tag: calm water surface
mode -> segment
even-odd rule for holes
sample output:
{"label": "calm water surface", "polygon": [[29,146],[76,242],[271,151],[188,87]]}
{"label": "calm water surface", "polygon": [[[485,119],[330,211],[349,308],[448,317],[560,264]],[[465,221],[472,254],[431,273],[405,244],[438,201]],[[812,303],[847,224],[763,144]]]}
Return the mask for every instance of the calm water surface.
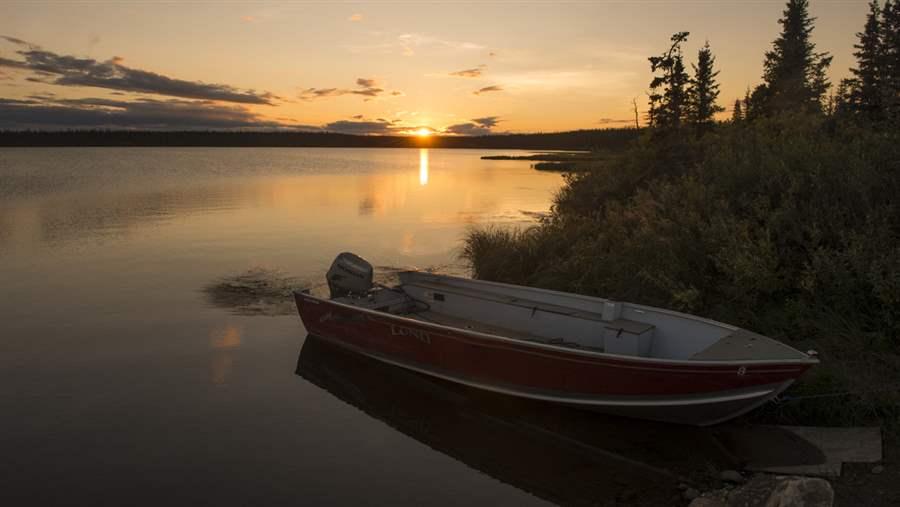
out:
{"label": "calm water surface", "polygon": [[284,312],[252,317],[212,304],[203,289],[218,280],[254,269],[281,270],[299,285],[319,283],[335,254],[345,250],[358,252],[386,273],[397,267],[434,267],[458,274],[460,240],[467,227],[480,224],[526,224],[548,209],[562,176],[533,170],[525,162],[480,160],[483,150],[65,148],[0,150],[0,447],[2,455],[0,496],[18,502],[72,504],[215,504],[219,505],[440,504],[627,503],[644,494],[647,481],[675,480],[655,467],[684,451],[655,448],[646,460],[622,448],[626,433],[640,427],[638,441],[654,435],[654,427],[606,422],[591,416],[475,393],[343,354],[307,337],[298,316]]}

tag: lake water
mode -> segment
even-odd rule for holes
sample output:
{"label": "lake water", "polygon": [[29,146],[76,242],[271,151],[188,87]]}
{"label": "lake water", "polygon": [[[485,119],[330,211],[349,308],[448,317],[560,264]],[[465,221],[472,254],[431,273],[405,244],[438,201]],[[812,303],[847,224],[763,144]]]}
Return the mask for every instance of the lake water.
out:
{"label": "lake water", "polygon": [[[266,283],[279,287],[319,285],[334,255],[347,249],[368,258],[385,277],[398,268],[417,266],[464,274],[457,255],[467,227],[489,224],[529,224],[549,207],[563,180],[559,174],[534,171],[527,162],[479,160],[484,150],[335,149],[63,148],[0,150],[0,452],[0,504],[198,504],[231,505],[448,504],[528,505],[549,501],[569,504],[654,503],[675,493],[673,473],[688,454],[703,456],[704,433],[678,433],[676,446],[647,443],[659,440],[660,428],[476,393],[341,353],[307,336],[290,304],[239,292]],[[224,279],[227,295],[215,292]],[[231,278],[249,272],[251,281]]]}

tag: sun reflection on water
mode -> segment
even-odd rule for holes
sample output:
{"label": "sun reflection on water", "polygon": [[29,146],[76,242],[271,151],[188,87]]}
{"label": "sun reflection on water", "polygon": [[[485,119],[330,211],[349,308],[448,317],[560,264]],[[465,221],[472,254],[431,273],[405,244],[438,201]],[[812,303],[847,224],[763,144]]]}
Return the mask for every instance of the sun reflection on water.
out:
{"label": "sun reflection on water", "polygon": [[419,182],[422,187],[428,184],[429,174],[429,150],[426,148],[420,148],[419,153]]}

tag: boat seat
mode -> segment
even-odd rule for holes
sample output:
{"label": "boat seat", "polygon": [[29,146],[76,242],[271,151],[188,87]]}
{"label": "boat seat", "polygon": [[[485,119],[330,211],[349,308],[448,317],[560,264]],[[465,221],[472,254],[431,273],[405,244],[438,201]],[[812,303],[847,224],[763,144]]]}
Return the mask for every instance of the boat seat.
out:
{"label": "boat seat", "polygon": [[603,321],[601,313],[556,305],[497,293],[489,291],[457,286],[435,282],[416,281],[405,284],[443,293],[455,294],[467,297],[506,304],[543,312],[552,313],[599,322]]}

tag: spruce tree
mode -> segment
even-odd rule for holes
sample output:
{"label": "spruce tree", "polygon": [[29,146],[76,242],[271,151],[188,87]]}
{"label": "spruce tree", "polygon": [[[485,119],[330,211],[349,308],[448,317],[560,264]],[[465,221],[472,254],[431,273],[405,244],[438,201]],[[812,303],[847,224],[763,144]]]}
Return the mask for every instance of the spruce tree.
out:
{"label": "spruce tree", "polygon": [[900,123],[900,0],[887,1],[882,11],[882,62],[880,66],[882,95],[881,102],[885,115],[895,123]]}
{"label": "spruce tree", "polygon": [[766,112],[773,113],[788,110],[821,110],[822,100],[829,86],[825,72],[833,58],[826,53],[815,53],[815,44],[811,42],[810,35],[814,27],[814,19],[808,15],[808,0],[788,0],[787,5],[779,22],[782,26],[782,32],[773,43],[773,48],[766,52],[763,78],[766,84],[758,92],[763,99]]}
{"label": "spruce tree", "polygon": [[751,109],[751,91],[748,85],[743,101],[743,117],[748,120],[753,118],[755,111]]}
{"label": "spruce tree", "polygon": [[686,86],[690,80],[684,66],[681,45],[687,38],[690,32],[678,32],[671,37],[672,44],[668,50],[660,56],[649,57],[652,72],[661,72],[662,76],[655,76],[649,85],[651,89],[649,119],[651,126],[663,130],[678,129],[686,116],[687,96]]}
{"label": "spruce tree", "polygon": [[719,93],[719,84],[715,81],[719,72],[714,70],[715,59],[708,42],[698,51],[698,60],[696,65],[692,64],[694,75],[690,82],[688,117],[689,121],[700,128],[706,128],[714,122],[714,114],[725,110],[716,103]]}
{"label": "spruce tree", "polygon": [[856,105],[853,98],[853,92],[858,86],[856,78],[847,78],[841,80],[836,90],[831,99],[831,103],[829,106],[829,114],[838,117],[846,117],[851,114],[858,112]]}
{"label": "spruce tree", "polygon": [[882,113],[882,72],[881,67],[884,62],[882,33],[881,28],[881,11],[876,0],[872,0],[869,5],[869,12],[863,32],[856,34],[860,41],[854,47],[857,51],[853,53],[857,60],[857,68],[850,69],[855,79],[846,83],[849,87],[849,106],[853,111],[864,115],[874,120],[879,120]]}
{"label": "spruce tree", "polygon": [[733,123],[737,123],[743,120],[742,103],[741,99],[736,99],[734,103],[732,114],[732,119],[731,117]]}

